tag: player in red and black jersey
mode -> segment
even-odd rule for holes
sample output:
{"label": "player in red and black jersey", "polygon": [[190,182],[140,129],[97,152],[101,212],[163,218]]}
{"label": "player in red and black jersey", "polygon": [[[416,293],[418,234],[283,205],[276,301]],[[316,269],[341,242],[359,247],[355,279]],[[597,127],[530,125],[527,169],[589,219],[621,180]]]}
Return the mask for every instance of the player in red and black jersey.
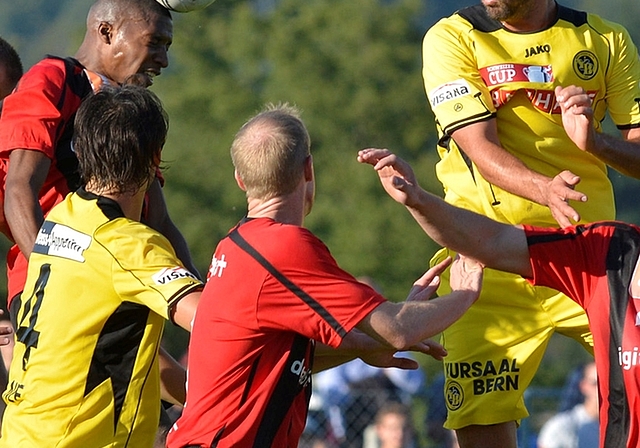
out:
{"label": "player in red and black jersey", "polygon": [[409,165],[386,150],[364,150],[359,153],[359,161],[374,165],[387,192],[397,201],[404,204],[422,227],[436,242],[451,249],[476,258],[488,267],[521,275],[534,285],[551,287],[564,293],[585,309],[593,336],[600,402],[600,446],[604,448],[636,448],[640,443],[640,385],[638,371],[640,363],[640,227],[611,220],[560,229],[506,225],[470,211],[450,205],[420,188]]}
{"label": "player in red and black jersey", "polygon": [[[70,144],[75,113],[84,97],[99,90],[103,84],[116,85],[131,81],[148,86],[168,63],[167,51],[172,41],[172,21],[170,13],[154,0],[97,0],[88,12],[86,36],[74,57],[64,59],[49,57],[36,64],[22,78],[15,91],[5,99],[0,125],[0,158],[6,171],[5,198],[4,210],[10,230],[10,236],[16,243],[9,252],[7,259],[9,302],[22,291],[26,275],[26,264],[39,228],[48,211],[68,194],[80,186],[76,158]],[[195,273],[183,236],[168,217],[159,179],[151,186],[149,193],[149,224],[169,238],[182,261]]]}
{"label": "player in red and black jersey", "polygon": [[[459,317],[476,299],[482,276],[480,266],[466,258],[453,263],[452,294],[423,302],[430,294],[433,275],[442,271],[445,265],[429,271],[414,286],[406,302],[391,303],[339,267],[324,244],[301,225],[313,206],[315,184],[308,134],[295,109],[283,106],[268,109],[254,117],[240,130],[231,148],[238,185],[247,192],[248,214],[216,248],[193,326],[189,349],[187,398],[183,414],[168,434],[168,446],[172,448],[194,447],[241,448],[295,447],[304,428],[311,389],[311,374],[358,357],[377,366],[418,367],[407,359],[401,360],[391,357],[395,351],[409,348],[425,351],[424,339],[436,334]],[[429,345],[431,354],[442,355]]]}

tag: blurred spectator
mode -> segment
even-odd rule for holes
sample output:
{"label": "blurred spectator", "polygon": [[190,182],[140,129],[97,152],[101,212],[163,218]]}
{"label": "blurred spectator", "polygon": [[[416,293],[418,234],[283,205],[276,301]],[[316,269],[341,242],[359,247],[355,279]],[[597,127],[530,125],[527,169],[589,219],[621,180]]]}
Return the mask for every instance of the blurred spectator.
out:
{"label": "blurred spectator", "polygon": [[[313,381],[314,389],[314,398],[322,409],[322,414],[315,413],[315,421],[308,419],[308,425],[312,422],[316,424],[323,416],[328,420],[328,438],[337,440],[341,448],[363,448],[363,432],[374,420],[377,412],[386,402],[397,402],[410,406],[413,395],[424,393],[426,376],[423,370],[404,370],[393,368],[382,369],[370,366],[358,358],[336,367],[316,374]],[[371,277],[361,277],[357,279],[381,293],[381,289]],[[402,353],[406,357],[412,357],[407,353]]]}
{"label": "blurred spectator", "polygon": [[412,421],[410,408],[403,404],[393,401],[384,404],[377,413],[373,424],[369,426],[365,432],[363,448],[416,448],[415,432]]}
{"label": "blurred spectator", "polygon": [[593,361],[584,366],[582,378],[580,382],[580,390],[584,398],[583,403],[578,404],[568,411],[561,412],[550,418],[542,427],[538,439],[538,448],[595,448],[599,447],[598,426],[598,399],[596,367]]}

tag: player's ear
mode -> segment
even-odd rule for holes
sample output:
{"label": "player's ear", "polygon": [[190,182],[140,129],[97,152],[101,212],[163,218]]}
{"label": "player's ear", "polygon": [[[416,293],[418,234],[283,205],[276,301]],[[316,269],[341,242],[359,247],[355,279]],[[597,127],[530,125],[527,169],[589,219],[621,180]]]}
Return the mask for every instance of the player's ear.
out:
{"label": "player's ear", "polygon": [[237,184],[241,190],[246,191],[246,188],[237,170],[234,170],[234,176],[237,183]]}
{"label": "player's ear", "polygon": [[112,40],[113,30],[113,25],[107,22],[101,22],[98,26],[98,31],[99,37],[101,41],[107,44],[111,44]]}
{"label": "player's ear", "polygon": [[309,182],[314,180],[313,160],[311,155],[308,155],[304,165],[305,181]]}

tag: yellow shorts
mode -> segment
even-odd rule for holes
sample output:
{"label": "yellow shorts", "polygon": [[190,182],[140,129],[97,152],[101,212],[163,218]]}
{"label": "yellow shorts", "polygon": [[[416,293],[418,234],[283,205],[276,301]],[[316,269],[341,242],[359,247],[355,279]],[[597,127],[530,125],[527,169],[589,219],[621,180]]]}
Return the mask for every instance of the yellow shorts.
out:
{"label": "yellow shorts", "polygon": [[[528,415],[524,402],[523,395],[538,368],[552,334],[556,332],[575,339],[592,353],[592,340],[587,318],[582,308],[563,294],[545,287],[534,287],[521,277],[503,272],[486,269],[480,298],[455,324],[443,332],[442,341],[449,354],[444,360],[445,386],[444,391],[448,414],[444,427],[451,429],[457,429],[472,425],[487,425],[522,419]],[[438,294],[444,295],[450,292],[448,271],[442,275],[442,281]],[[432,264],[441,261],[448,255],[456,255],[443,248],[432,258]]]}

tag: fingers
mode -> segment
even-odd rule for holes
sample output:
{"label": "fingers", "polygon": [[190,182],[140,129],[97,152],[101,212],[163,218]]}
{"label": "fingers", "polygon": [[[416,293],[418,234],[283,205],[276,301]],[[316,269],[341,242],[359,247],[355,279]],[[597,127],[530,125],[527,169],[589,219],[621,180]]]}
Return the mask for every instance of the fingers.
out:
{"label": "fingers", "polygon": [[419,368],[419,364],[414,360],[408,358],[396,357],[392,357],[387,367],[393,367],[405,370],[415,370]]}
{"label": "fingers", "polygon": [[592,104],[592,100],[588,93],[581,87],[572,85],[565,87],[558,86],[555,90],[556,99],[563,110],[567,111],[571,110],[575,113],[582,114],[586,109],[590,109]]}
{"label": "fingers", "polygon": [[362,163],[366,163],[374,166],[382,159],[392,154],[388,149],[367,148],[359,151],[357,157],[358,162]]}
{"label": "fingers", "polygon": [[452,261],[451,257],[446,257],[445,259],[427,271],[418,279],[414,283],[407,298],[407,301],[427,300],[433,296],[437,290],[440,284],[440,276],[445,269],[451,265]]}
{"label": "fingers", "polygon": [[574,190],[575,186],[580,182],[580,177],[567,170],[565,170],[553,178],[549,187],[550,191],[547,204],[553,216],[561,227],[567,227],[580,220],[580,214],[568,203],[570,200],[575,201],[584,202],[587,200],[587,196],[581,192]]}

